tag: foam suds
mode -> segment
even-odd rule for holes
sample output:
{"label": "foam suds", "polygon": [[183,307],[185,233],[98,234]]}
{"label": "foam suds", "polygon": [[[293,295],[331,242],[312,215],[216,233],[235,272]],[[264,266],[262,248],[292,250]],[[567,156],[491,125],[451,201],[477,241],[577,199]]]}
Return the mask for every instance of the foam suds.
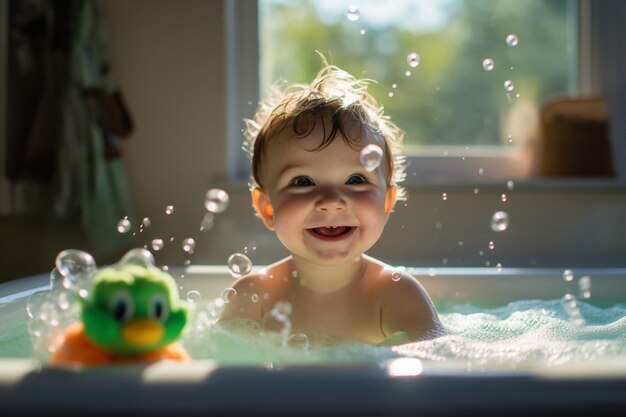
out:
{"label": "foam suds", "polygon": [[[448,333],[435,339],[408,343],[397,334],[382,346],[332,341],[324,346],[309,342],[305,335],[295,335],[287,341],[284,333],[263,331],[256,322],[242,320],[233,322],[227,327],[215,323],[217,316],[213,314],[198,314],[181,341],[194,359],[213,359],[224,365],[338,364],[373,363],[404,356],[421,359],[428,366],[460,368],[464,370],[487,370],[492,369],[519,370],[620,358],[626,360],[626,304],[617,304],[603,309],[586,302],[579,302],[578,307],[584,322],[573,320],[563,300],[526,300],[511,303],[503,307],[488,309],[472,304],[437,303],[441,319]],[[32,321],[26,314],[25,301],[4,305],[3,314],[8,313],[0,329],[0,358],[36,357],[45,361],[46,352],[42,348],[43,344],[31,337]],[[55,334],[69,323],[58,323]]]}

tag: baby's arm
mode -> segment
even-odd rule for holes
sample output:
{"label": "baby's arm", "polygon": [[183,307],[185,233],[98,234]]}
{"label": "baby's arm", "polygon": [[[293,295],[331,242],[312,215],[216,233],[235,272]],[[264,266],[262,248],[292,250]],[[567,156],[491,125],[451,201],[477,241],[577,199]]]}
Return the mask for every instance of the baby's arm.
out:
{"label": "baby's arm", "polygon": [[381,328],[386,338],[397,332],[403,332],[412,340],[433,338],[442,335],[444,331],[434,306],[428,294],[419,282],[411,275],[405,272],[396,271],[395,273],[401,273],[401,277],[398,281],[391,278],[392,271],[384,270],[381,274],[380,298],[381,302]]}

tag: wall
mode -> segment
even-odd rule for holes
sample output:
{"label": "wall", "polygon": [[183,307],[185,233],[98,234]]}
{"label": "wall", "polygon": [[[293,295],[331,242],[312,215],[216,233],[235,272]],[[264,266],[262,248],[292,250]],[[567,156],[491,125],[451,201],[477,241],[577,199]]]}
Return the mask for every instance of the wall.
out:
{"label": "wall", "polygon": [[[156,256],[160,263],[176,266],[192,263],[225,263],[229,255],[255,242],[257,249],[249,253],[256,264],[267,264],[285,254],[277,239],[254,217],[245,185],[228,183],[222,174],[226,172],[223,10],[222,1],[186,0],[105,0],[103,12],[109,28],[110,51],[113,70],[134,118],[135,132],[123,145],[124,159],[136,218],[150,217],[152,225],[136,235],[134,246],[148,245],[153,238],[162,238],[166,245]],[[398,205],[381,240],[370,253],[390,263],[423,266],[482,266],[488,265],[577,267],[590,266],[626,266],[626,224],[622,214],[626,212],[626,192],[621,185],[572,181],[560,184],[541,182],[516,185],[513,190],[507,190],[504,184],[409,186],[409,201]],[[2,234],[0,281],[52,269],[56,252],[69,247],[90,249],[76,223],[54,223],[33,219],[0,218]],[[214,227],[204,232],[198,230],[204,213],[203,202],[205,192],[212,187],[224,187],[231,195],[230,208],[216,217]],[[489,228],[490,216],[497,210],[506,210],[511,217],[508,231],[496,233]],[[180,245],[182,238],[196,238],[197,245],[192,256],[183,252]],[[94,253],[99,264],[113,262],[119,254],[103,255]],[[166,216],[165,206],[174,205],[174,213]],[[505,204],[500,200],[502,192],[509,197]],[[495,250],[488,249],[488,241],[494,241]],[[441,197],[443,191],[449,195],[445,202]]]}

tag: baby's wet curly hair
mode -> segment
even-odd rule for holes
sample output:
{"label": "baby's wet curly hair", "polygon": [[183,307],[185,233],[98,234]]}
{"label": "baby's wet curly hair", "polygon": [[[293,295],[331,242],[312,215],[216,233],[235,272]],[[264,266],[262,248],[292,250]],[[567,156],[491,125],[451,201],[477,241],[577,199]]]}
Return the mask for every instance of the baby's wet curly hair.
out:
{"label": "baby's wet curly hair", "polygon": [[383,112],[383,108],[369,92],[367,87],[372,80],[358,79],[338,67],[331,65],[322,56],[323,66],[310,84],[294,84],[282,89],[273,85],[268,97],[261,102],[253,119],[246,119],[245,140],[243,148],[251,156],[251,188],[264,186],[260,173],[268,141],[290,128],[294,138],[307,137],[320,122],[323,130],[323,139],[314,151],[325,148],[336,138],[338,133],[349,146],[358,149],[359,137],[352,137],[347,133],[353,131],[349,128],[355,123],[378,137],[383,139],[387,186],[397,185],[397,199],[404,200],[405,192],[398,184],[404,180],[405,158],[402,153],[401,144],[405,134]]}

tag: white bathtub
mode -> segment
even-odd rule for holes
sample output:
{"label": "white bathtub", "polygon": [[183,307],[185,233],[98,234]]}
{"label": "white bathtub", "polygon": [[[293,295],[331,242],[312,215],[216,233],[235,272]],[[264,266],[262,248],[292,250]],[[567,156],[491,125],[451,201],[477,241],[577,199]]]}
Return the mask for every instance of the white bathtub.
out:
{"label": "white bathtub", "polygon": [[[19,415],[124,415],[166,416],[223,415],[360,415],[427,415],[431,416],[498,415],[623,415],[626,409],[626,362],[613,360],[595,361],[592,365],[578,364],[574,366],[540,368],[523,371],[475,371],[437,367],[425,363],[423,372],[413,376],[391,377],[386,364],[293,366],[219,366],[210,360],[197,360],[187,364],[158,363],[153,365],[115,367],[85,370],[52,368],[28,359],[0,359],[0,416]],[[492,268],[425,268],[412,270],[434,299],[481,300],[497,305],[520,299],[555,299],[564,295],[562,269],[505,269],[499,272]],[[575,274],[593,276],[593,301],[600,303],[626,302],[626,269],[575,269]],[[10,301],[22,301],[33,292],[47,286],[47,273],[0,285],[0,323],[25,319],[25,310],[10,308]],[[217,296],[232,280],[224,267],[191,267],[185,273],[184,286]]]}

